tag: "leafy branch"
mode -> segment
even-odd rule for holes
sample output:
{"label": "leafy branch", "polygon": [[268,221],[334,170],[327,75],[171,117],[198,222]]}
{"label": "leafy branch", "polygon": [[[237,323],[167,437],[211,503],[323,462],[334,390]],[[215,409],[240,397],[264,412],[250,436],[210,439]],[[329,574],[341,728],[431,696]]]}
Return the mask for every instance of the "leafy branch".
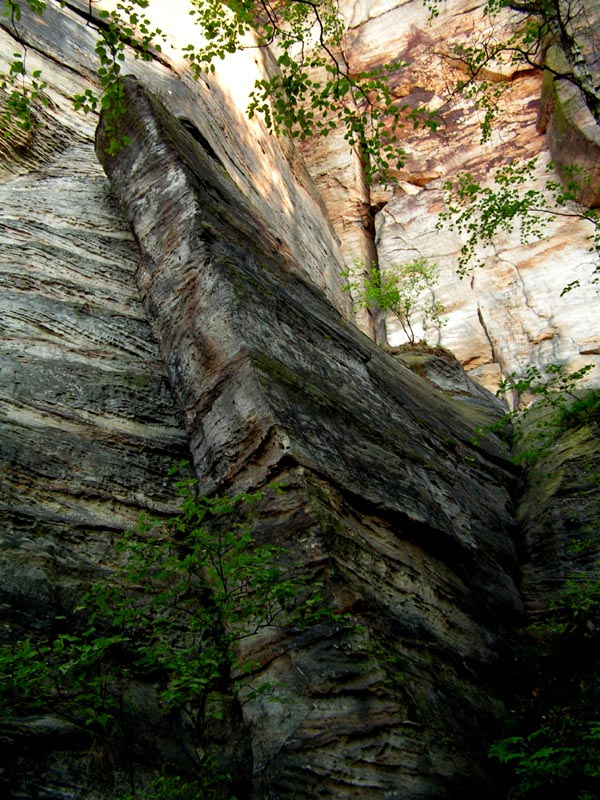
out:
{"label": "leafy branch", "polygon": [[[506,12],[516,12],[522,19],[511,24],[509,36],[490,34],[478,46],[456,45],[452,51],[452,56],[460,61],[468,71],[469,79],[461,84],[459,90],[468,89],[467,95],[482,97],[480,101],[487,109],[483,134],[485,140],[489,134],[489,126],[495,113],[494,95],[498,96],[498,87],[484,79],[487,69],[503,62],[513,65],[522,65],[547,72],[557,79],[570,82],[579,88],[594,119],[600,124],[600,91],[594,80],[581,42],[590,36],[591,30],[582,0],[488,0],[482,12],[493,22]],[[559,46],[564,58],[564,66],[550,63],[546,56],[550,41]],[[432,16],[437,16],[438,7],[442,0],[425,0]],[[473,85],[482,79],[479,89]]]}
{"label": "leafy branch", "polygon": [[343,46],[345,26],[334,1],[289,0],[277,4],[262,0],[231,0],[228,4],[229,13],[220,19],[217,12],[218,0],[195,0],[195,17],[209,42],[203,48],[187,45],[184,53],[197,77],[202,71],[215,71],[214,61],[238,50],[273,47],[276,53],[277,73],[257,80],[248,107],[249,117],[260,113],[270,131],[276,134],[286,133],[294,138],[304,139],[315,134],[325,137],[342,125],[349,145],[361,153],[368,179],[378,172],[383,175],[402,166],[404,157],[398,141],[400,129],[407,123],[437,128],[436,115],[423,108],[411,110],[397,103],[390,90],[389,79],[394,71],[405,66],[404,62],[396,61],[361,73],[352,73]]}
{"label": "leafy branch", "polygon": [[[571,797],[580,800],[595,800],[600,786],[600,720],[598,714],[598,692],[600,688],[597,655],[597,640],[600,621],[600,581],[597,574],[598,564],[597,559],[590,569],[574,570],[557,600],[543,615],[543,619],[528,626],[520,635],[529,652],[533,667],[530,686],[523,693],[521,707],[514,710],[507,736],[492,744],[489,755],[504,765],[512,781],[509,796],[521,800],[535,800],[542,797]],[[590,520],[591,542],[585,545],[585,549],[597,552],[597,538],[598,502]]]}
{"label": "leafy branch", "polygon": [[[523,188],[533,182],[537,164],[537,157],[524,162],[512,162],[496,170],[490,185],[484,186],[468,173],[461,173],[455,179],[444,184],[446,208],[440,215],[437,228],[451,227],[463,236],[458,265],[458,273],[463,276],[476,266],[484,266],[485,260],[480,254],[481,247],[492,246],[498,234],[518,231],[521,243],[543,238],[546,224],[559,216],[582,220],[590,224],[592,229],[588,237],[590,244],[589,250],[600,257],[600,219],[597,210],[584,207],[579,203],[583,182],[589,178],[576,167],[562,169],[563,182],[553,177],[553,165],[549,164],[546,169],[547,176],[542,189]],[[563,294],[578,286],[578,280],[563,289]],[[600,277],[600,262],[594,269],[597,281]]]}
{"label": "leafy branch", "polygon": [[136,59],[149,61],[161,52],[160,40],[164,40],[164,33],[160,28],[154,27],[144,11],[149,6],[149,0],[119,0],[113,10],[99,10],[98,15],[98,37],[95,48],[99,64],[97,73],[102,91],[100,99],[91,89],[86,89],[82,94],[74,95],[73,102],[75,110],[81,110],[87,114],[101,107],[105,113],[105,122],[109,146],[109,153],[114,153],[129,143],[130,139],[126,134],[120,133],[117,123],[119,118],[125,111],[124,98],[121,83],[121,66],[124,61],[127,48],[133,53]]}
{"label": "leafy branch", "polygon": [[[46,85],[41,78],[41,70],[33,70],[30,75],[27,70],[27,48],[20,34],[18,24],[21,19],[21,8],[17,0],[6,0],[2,15],[10,20],[12,30],[16,41],[22,48],[21,52],[13,53],[13,60],[9,67],[8,73],[0,73],[0,91],[4,97],[3,107],[0,113],[0,131],[5,138],[13,138],[20,131],[30,131],[34,124],[34,114],[33,109],[36,102],[47,103],[43,91]],[[27,0],[28,7],[37,15],[41,15],[45,8],[45,2],[41,0]]]}
{"label": "leafy branch", "polygon": [[522,374],[511,373],[500,385],[497,395],[511,395],[515,408],[491,426],[490,430],[500,434],[508,432],[512,442],[514,463],[533,467],[550,451],[558,436],[568,428],[579,424],[596,420],[600,409],[600,392],[595,389],[581,390],[580,383],[594,367],[590,364],[568,374],[561,363],[552,363],[541,369],[534,365],[529,366]]}
{"label": "leafy branch", "polygon": [[154,686],[158,703],[165,713],[184,713],[201,738],[205,719],[219,715],[219,697],[240,697],[242,701],[273,691],[270,683],[257,682],[261,665],[239,660],[239,643],[266,628],[298,629],[310,622],[339,617],[325,606],[318,586],[308,584],[293,567],[283,566],[287,556],[283,548],[255,542],[252,532],[254,509],[266,498],[262,492],[244,493],[228,498],[198,497],[194,480],[181,479],[176,485],[182,501],[181,513],[166,521],[141,518],[137,530],[127,533],[116,545],[116,563],[112,573],[93,585],[70,614],[57,620],[54,633],[5,644],[0,648],[0,713],[23,715],[46,710],[87,729],[95,739],[117,741],[124,736],[126,719],[135,715],[128,687],[142,680]]}
{"label": "leafy branch", "polygon": [[[404,164],[404,155],[399,143],[401,129],[406,125],[437,128],[439,124],[436,114],[423,107],[412,109],[396,100],[389,86],[392,73],[404,67],[404,61],[395,61],[367,71],[352,72],[344,50],[345,25],[334,0],[288,0],[278,3],[262,0],[193,0],[192,17],[204,37],[204,45],[187,45],[182,49],[196,79],[203,71],[215,71],[215,62],[231,53],[252,48],[270,48],[275,52],[277,72],[256,81],[247,110],[250,117],[260,113],[270,131],[302,139],[315,134],[325,136],[342,125],[347,143],[361,154],[368,180],[379,174],[384,177]],[[75,108],[89,114],[101,107],[107,112],[109,122],[123,113],[123,96],[120,83],[121,67],[129,48],[136,58],[147,60],[160,56],[163,32],[152,25],[144,10],[148,7],[148,0],[120,0],[112,11],[103,10],[93,14],[90,3],[90,20],[98,27],[98,40],[95,48],[99,63],[98,75],[102,92],[101,98],[91,88],[74,97]],[[17,91],[11,101],[14,105],[21,101],[28,109],[38,96]],[[127,143],[127,137],[117,133],[117,126],[113,124],[113,146],[115,150]],[[20,17],[19,0],[7,0],[9,14]],[[41,14],[45,6],[41,0],[26,0],[32,9]],[[8,77],[25,76],[26,71],[15,65]],[[30,76],[34,82],[41,76]]]}

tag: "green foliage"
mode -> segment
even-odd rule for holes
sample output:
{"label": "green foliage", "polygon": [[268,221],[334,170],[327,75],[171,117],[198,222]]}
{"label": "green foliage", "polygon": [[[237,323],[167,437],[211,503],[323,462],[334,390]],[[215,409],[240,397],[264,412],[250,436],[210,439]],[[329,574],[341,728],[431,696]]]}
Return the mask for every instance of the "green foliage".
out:
{"label": "green foliage", "polygon": [[[35,70],[28,74],[26,65],[27,50],[23,46],[23,51],[19,53],[13,53],[13,60],[10,65],[8,73],[0,73],[0,95],[3,101],[0,113],[0,131],[4,137],[10,138],[15,136],[19,131],[30,131],[34,123],[34,106],[36,102],[47,103],[43,91],[46,85],[41,78],[41,70]],[[5,0],[3,12],[3,16],[10,19],[14,30],[21,17],[21,6],[14,0]],[[40,0],[27,0],[27,4],[32,11],[38,15],[42,14],[45,8],[45,3]]]}
{"label": "green foliage", "polygon": [[218,775],[215,766],[209,764],[209,769],[205,770],[202,780],[185,780],[179,775],[163,775],[154,780],[149,787],[145,789],[129,791],[124,795],[119,796],[116,800],[222,800],[226,798],[230,800],[237,800],[227,790],[222,778]]}
{"label": "green foliage", "polygon": [[[225,5],[218,0],[194,0],[191,13],[204,38],[203,46],[187,45],[183,51],[196,78],[204,71],[215,71],[215,61],[239,50],[275,46],[278,70],[273,76],[257,80],[248,109],[249,115],[260,114],[271,131],[302,139],[315,134],[326,136],[341,125],[349,145],[360,150],[368,179],[378,173],[383,176],[403,165],[403,154],[399,144],[399,133],[404,126],[438,128],[437,115],[424,107],[411,108],[396,101],[389,86],[389,76],[405,64],[396,61],[361,73],[351,72],[343,51],[345,24],[335,0],[321,0],[317,3],[303,0],[287,0],[273,5],[263,0],[229,0]],[[98,40],[95,48],[99,63],[98,72],[102,93],[100,99],[91,88],[73,98],[75,108],[87,113],[104,109],[110,148],[115,151],[128,143],[127,136],[117,133],[116,119],[124,112],[120,70],[127,50],[146,61],[160,53],[163,31],[152,26],[144,11],[149,0],[121,0],[112,11],[99,10],[95,19],[90,5],[90,20],[98,21]],[[42,83],[39,74],[25,75],[24,57],[15,60],[8,76],[3,76],[5,93],[10,87],[10,115],[17,113],[22,126],[31,126],[31,104],[41,98]],[[6,15],[11,17],[15,33],[22,9],[18,0],[6,0]],[[45,4],[39,0],[26,0],[35,13],[42,13]],[[17,87],[14,80],[18,75],[22,80]]]}
{"label": "green foliage", "polygon": [[127,47],[139,59],[148,61],[161,51],[160,39],[165,39],[161,28],[154,28],[143,10],[149,6],[149,0],[127,0],[118,2],[112,11],[101,10],[97,13],[102,23],[99,29],[95,50],[99,65],[97,71],[102,93],[99,99],[91,89],[86,89],[83,94],[75,95],[73,99],[74,108],[85,113],[95,112],[99,106],[105,113],[105,122],[109,153],[113,154],[129,143],[130,139],[126,134],[119,133],[117,122],[125,110],[121,81],[121,66],[124,61]]}
{"label": "green foliage", "polygon": [[123,721],[136,715],[127,688],[142,680],[152,685],[165,713],[184,711],[200,734],[206,718],[218,717],[222,697],[239,697],[243,702],[260,694],[269,694],[273,687],[255,677],[261,665],[238,661],[238,646],[243,640],[268,627],[293,628],[334,616],[324,607],[318,586],[308,586],[285,561],[284,549],[255,541],[252,535],[253,509],[265,498],[262,492],[240,494],[230,498],[197,497],[194,480],[179,480],[176,485],[182,501],[182,512],[167,521],[141,519],[137,529],[125,535],[117,544],[118,560],[112,573],[91,587],[70,617],[59,618],[51,635],[4,644],[0,649],[0,712],[5,715],[50,711],[85,727],[100,741],[117,740],[123,735]]}
{"label": "green foliage", "polygon": [[[491,747],[490,756],[502,764],[509,789],[507,797],[522,800],[589,800],[600,797],[600,667],[598,660],[598,632],[600,628],[600,585],[598,553],[598,530],[600,522],[598,499],[599,476],[593,455],[583,453],[577,457],[577,486],[583,505],[563,522],[569,557],[576,560],[561,584],[561,590],[550,608],[536,613],[536,621],[520,633],[521,661],[530,667],[521,689],[520,707],[514,709],[505,736]],[[565,433],[575,428],[600,422],[600,389],[579,390],[578,384],[591,367],[568,373],[555,363],[542,372],[531,367],[522,378],[511,377],[502,388],[539,399],[523,411],[509,415],[517,428],[517,461],[535,467],[550,451]],[[538,466],[529,476],[539,477]],[[541,463],[552,464],[553,460],[545,459]]]}
{"label": "green foliage", "polygon": [[[600,93],[584,57],[582,43],[593,35],[583,4],[570,0],[489,0],[482,11],[489,18],[479,41],[456,45],[450,54],[450,59],[462,64],[461,73],[468,77],[458,80],[456,91],[482,112],[481,137],[483,142],[490,140],[494,120],[499,114],[499,101],[510,82],[488,77],[491,71],[495,77],[504,68],[507,75],[516,67],[523,66],[544,70],[562,81],[569,81],[578,87],[596,120],[600,125]],[[445,185],[448,211],[441,215],[440,225],[456,229],[465,239],[459,260],[458,272],[462,277],[472,266],[483,265],[485,258],[480,251],[480,246],[492,248],[498,234],[518,231],[522,244],[543,236],[546,224],[556,216],[578,218],[590,224],[590,251],[600,257],[600,219],[596,210],[584,207],[580,202],[582,188],[591,179],[577,167],[562,167],[556,174],[550,164],[545,182],[540,189],[528,189],[536,167],[536,158],[522,163],[510,163],[495,171],[492,181],[483,186],[467,172]],[[549,65],[545,55],[549,43],[557,43],[565,57],[565,68],[560,70]],[[434,17],[442,0],[424,0]],[[578,280],[565,286],[564,293],[578,287]],[[600,279],[600,262],[595,270],[596,281]],[[503,24],[509,19],[507,12],[512,12],[510,25]]]}
{"label": "green foliage", "polygon": [[[466,172],[445,183],[447,211],[441,212],[438,227],[452,227],[466,239],[461,248],[458,271],[462,277],[474,266],[484,266],[484,259],[479,255],[481,246],[492,247],[498,234],[518,231],[522,243],[543,238],[547,222],[559,216],[581,219],[591,224],[590,251],[600,256],[600,218],[596,210],[583,208],[578,201],[583,183],[590,179],[576,169],[562,169],[564,181],[558,181],[553,176],[553,164],[547,166],[545,183],[541,189],[524,188],[533,180],[537,165],[537,158],[525,162],[508,164],[495,171],[491,185],[485,187]],[[577,286],[574,281],[563,290],[563,294]],[[600,271],[600,263],[595,271]]]}
{"label": "green foliage", "polygon": [[[483,10],[483,15],[488,17],[486,30],[479,42],[471,46],[458,45],[452,53],[462,64],[468,75],[468,80],[461,83],[474,87],[475,93],[488,96],[487,109],[493,118],[495,112],[493,95],[498,92],[493,82],[486,81],[486,72],[490,69],[497,73],[499,66],[523,66],[547,71],[558,79],[572,83],[577,86],[596,121],[600,123],[600,93],[583,52],[582,41],[593,36],[585,5],[575,0],[488,0]],[[564,67],[551,66],[545,56],[547,48],[550,43],[558,44],[565,57]],[[436,16],[438,7],[442,0],[424,0],[432,16]],[[511,11],[511,26],[494,25],[500,19],[507,20]],[[490,122],[489,118],[484,121],[484,140],[486,124]],[[598,39],[593,44],[597,47]]]}
{"label": "green foliage", "polygon": [[29,131],[34,127],[34,114],[33,110],[36,100],[46,104],[43,92],[45,84],[41,79],[41,70],[35,70],[28,76],[25,66],[25,60],[21,54],[15,53],[14,60],[10,66],[8,74],[0,74],[0,90],[5,93],[5,97],[2,110],[0,114],[0,130],[3,136],[9,138],[14,137],[18,130]]}
{"label": "green foliage", "polygon": [[[128,137],[117,132],[116,120],[124,112],[123,95],[121,85],[121,67],[127,47],[137,59],[150,60],[161,50],[159,39],[165,38],[160,28],[153,28],[144,11],[149,5],[149,0],[120,0],[112,11],[99,10],[98,38],[95,49],[99,64],[97,72],[102,92],[101,98],[97,96],[91,88],[73,97],[74,108],[87,114],[101,108],[105,110],[110,149],[115,152],[129,142]],[[44,86],[39,69],[29,73],[26,67],[27,48],[22,44],[23,52],[15,54],[8,74],[0,75],[0,89],[5,95],[4,106],[0,122],[0,130],[7,136],[14,135],[15,129],[31,130],[33,123],[33,109],[36,102],[46,102],[43,93]],[[10,18],[14,34],[18,42],[22,43],[17,22],[21,21],[21,4],[16,0],[4,0],[4,16]],[[47,6],[42,0],[26,0],[28,7],[35,13],[41,15]]]}
{"label": "green foliage", "polygon": [[[524,736],[508,737],[494,744],[490,749],[490,756],[513,768],[516,778],[516,784],[511,792],[511,798],[571,797],[581,799],[598,797],[600,773],[600,720],[584,720],[571,718],[562,707],[555,710],[548,724]],[[593,793],[587,790],[592,787]]]}
{"label": "green foliage", "polygon": [[520,375],[513,373],[501,383],[498,394],[512,394],[516,403],[524,399],[534,402],[522,408],[517,407],[492,426],[493,432],[502,433],[510,429],[513,447],[513,460],[518,464],[533,466],[549,451],[558,436],[568,428],[597,419],[600,406],[600,389],[578,390],[579,383],[594,366],[589,364],[566,375],[563,364],[553,363],[541,370],[536,366],[530,366]]}
{"label": "green foliage", "polygon": [[441,318],[445,307],[435,299],[434,288],[439,278],[439,267],[424,258],[418,258],[402,265],[394,264],[388,272],[382,274],[374,264],[366,276],[363,262],[355,261],[353,269],[341,274],[349,281],[343,288],[358,296],[358,305],[378,308],[389,311],[396,316],[409,342],[414,343],[416,339],[414,326],[418,318],[422,322],[424,333],[429,328],[434,328],[439,332],[445,321]]}
{"label": "green foliage", "polygon": [[495,742],[490,749],[490,756],[505,765],[512,777],[509,797],[526,800],[574,798],[590,800],[600,795],[600,676],[597,659],[597,639],[600,622],[600,579],[591,572],[572,575],[560,598],[543,621],[530,626],[523,635],[534,658],[534,682],[513,724],[519,732]]}
{"label": "green foliage", "polygon": [[250,47],[276,46],[278,71],[274,75],[256,81],[248,109],[249,117],[260,114],[271,131],[301,139],[317,134],[325,137],[342,125],[348,143],[360,151],[369,179],[377,172],[385,176],[390,169],[402,166],[404,157],[398,141],[399,132],[405,124],[435,128],[440,124],[435,115],[424,108],[411,109],[396,102],[389,87],[389,75],[405,65],[400,61],[382,65],[372,70],[358,73],[351,72],[343,51],[345,24],[335,0],[323,0],[318,3],[290,0],[272,5],[261,0],[230,0],[227,5],[229,13],[224,15],[219,0],[194,0],[194,18],[208,41],[204,47],[186,46],[186,55],[196,76],[203,70],[215,71],[214,61],[230,53]]}

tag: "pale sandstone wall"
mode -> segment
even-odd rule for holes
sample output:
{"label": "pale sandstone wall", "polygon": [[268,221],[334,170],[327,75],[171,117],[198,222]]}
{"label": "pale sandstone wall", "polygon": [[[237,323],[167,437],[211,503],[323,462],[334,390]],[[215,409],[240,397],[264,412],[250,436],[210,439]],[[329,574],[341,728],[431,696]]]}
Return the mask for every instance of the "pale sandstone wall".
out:
{"label": "pale sandstone wall", "polygon": [[[550,156],[547,139],[536,127],[540,103],[541,75],[533,70],[500,68],[497,76],[507,80],[496,127],[488,144],[479,144],[481,115],[469,102],[450,93],[459,76],[448,56],[452,43],[482,41],[490,32],[489,23],[482,15],[482,1],[452,0],[440,6],[440,16],[430,21],[421,0],[379,3],[344,3],[341,10],[350,24],[347,49],[352,68],[361,69],[401,57],[409,63],[408,69],[397,73],[394,91],[400,102],[426,105],[441,111],[444,122],[438,133],[407,130],[402,143],[408,156],[396,187],[372,186],[370,205],[375,213],[376,247],[382,270],[424,255],[441,266],[441,279],[435,297],[447,307],[447,323],[438,342],[453,351],[474,377],[493,390],[501,377],[530,365],[564,361],[573,370],[587,363],[598,364],[600,298],[590,278],[598,258],[588,252],[589,224],[561,217],[546,226],[543,240],[523,245],[517,235],[502,235],[493,247],[484,252],[486,266],[461,280],[455,273],[461,240],[455,231],[435,228],[444,206],[442,184],[463,170],[483,179],[495,165],[540,156],[539,179],[530,184],[534,189],[543,185]],[[302,150],[325,200],[349,261],[368,252],[369,229],[363,223],[366,199],[351,167],[351,157],[326,139],[315,147],[307,146]],[[400,326],[391,315],[386,322],[391,345],[404,341]],[[575,279],[581,280],[581,288],[561,297],[562,288]],[[597,368],[588,378],[596,383],[600,376]],[[435,331],[429,331],[429,342],[438,343]],[[590,114],[580,109],[576,113],[587,120]]]}

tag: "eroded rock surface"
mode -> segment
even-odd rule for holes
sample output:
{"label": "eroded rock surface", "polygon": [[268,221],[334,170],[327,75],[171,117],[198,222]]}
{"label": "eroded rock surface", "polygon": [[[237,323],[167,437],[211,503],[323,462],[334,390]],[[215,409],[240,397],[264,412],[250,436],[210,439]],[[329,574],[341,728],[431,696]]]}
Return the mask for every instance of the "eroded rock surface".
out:
{"label": "eroded rock surface", "polygon": [[[578,0],[564,17],[569,21],[565,30],[567,41],[571,46],[566,49],[554,40],[546,52],[545,63],[550,69],[544,75],[539,122],[541,128],[545,131],[553,161],[571,177],[581,175],[586,176],[580,183],[579,199],[584,206],[593,207],[600,205],[600,173],[598,169],[600,154],[600,106],[597,99],[598,78],[600,74],[600,61],[598,57],[600,38],[600,10],[592,0]],[[589,84],[592,94],[588,97],[572,82],[561,76],[572,72],[574,64],[578,67],[580,80]],[[563,14],[568,9],[565,4]]]}
{"label": "eroded rock surface", "polygon": [[[263,511],[262,537],[287,546],[291,562],[304,565],[307,577],[324,579],[333,602],[350,610],[367,632],[358,634],[325,624],[299,634],[262,636],[248,643],[244,656],[265,663],[264,678],[281,683],[281,702],[273,704],[250,698],[242,705],[254,749],[254,797],[366,797],[429,798],[476,796],[488,782],[483,765],[486,738],[507,663],[500,632],[519,612],[506,462],[492,439],[477,448],[470,442],[474,426],[463,409],[391,359],[342,318],[318,288],[301,279],[282,254],[259,212],[237,189],[223,168],[136,82],[128,78],[126,127],[132,143],[115,156],[108,155],[106,133],[100,130],[97,150],[138,240],[143,257],[136,279],[184,417],[201,491],[255,487],[276,479],[285,487],[283,496]],[[393,646],[402,680],[385,683],[385,658],[364,663],[365,636],[375,654]]]}
{"label": "eroded rock surface", "polygon": [[598,492],[600,449],[598,438],[598,412],[582,414],[558,436],[550,452],[540,457],[519,504],[518,515],[523,533],[522,548],[522,589],[525,606],[533,621],[537,621],[556,605],[571,584],[593,582],[597,573],[599,552],[598,531],[600,520],[600,499]]}
{"label": "eroded rock surface", "polygon": [[[340,135],[305,147],[343,247],[336,241],[304,166],[289,143],[272,140],[258,120],[244,118],[249,88],[271,63],[253,54],[220,64],[218,74],[193,83],[179,49],[189,38],[186,11],[166,6],[170,33],[160,63],[127,62],[185,127],[130,83],[133,145],[106,165],[136,234],[144,260],[94,158],[92,140],[96,119],[73,114],[70,96],[97,86],[88,3],[76,0],[63,8],[51,3],[40,20],[24,8],[17,38],[8,18],[0,22],[0,60],[9,63],[20,39],[28,44],[28,66],[43,69],[49,106],[36,108],[38,129],[1,148],[2,203],[1,508],[0,584],[4,636],[45,630],[107,562],[113,542],[142,509],[164,514],[176,508],[166,469],[191,449],[203,491],[246,489],[277,479],[286,487],[260,514],[259,536],[284,546],[309,579],[324,582],[331,603],[352,613],[365,633],[326,623],[304,633],[253,639],[242,655],[262,662],[264,679],[282,683],[280,704],[247,698],[243,720],[234,717],[214,739],[223,751],[238,751],[232,763],[255,798],[493,798],[485,753],[514,663],[506,628],[521,614],[509,486],[514,478],[502,448],[490,438],[475,447],[473,429],[498,414],[498,406],[441,356],[416,361],[428,381],[412,375],[342,320],[329,303],[350,314],[337,271],[356,255],[368,263],[377,246],[382,267],[425,254],[444,267],[437,295],[450,314],[441,339],[488,386],[515,368],[562,359],[576,367],[598,354],[597,304],[592,292],[557,298],[566,282],[591,272],[585,226],[557,219],[543,241],[525,250],[515,234],[488,255],[488,270],[459,283],[454,272],[460,239],[435,227],[442,202],[440,181],[465,167],[481,175],[496,156],[526,158],[546,150],[545,139],[535,128],[540,77],[528,72],[510,75],[504,132],[486,147],[473,144],[474,110],[458,100],[440,137],[406,136],[408,159],[398,190],[365,187],[361,166]],[[101,759],[90,761],[90,741],[64,720],[42,715],[1,721],[1,790],[17,798],[111,798],[128,776]],[[438,104],[448,75],[435,59],[440,39],[466,38],[479,23],[480,3],[449,2],[430,28],[420,2],[346,3],[355,65],[402,54],[416,66],[393,89],[400,100]],[[572,530],[565,530],[563,495],[582,487],[561,474],[556,493],[541,514],[533,496],[526,519],[526,603],[536,611],[565,577]],[[149,696],[149,686],[139,686],[144,712],[129,721],[137,770],[166,762],[189,767],[196,742],[189,732],[171,730]]]}
{"label": "eroded rock surface", "polygon": [[[189,16],[190,6],[183,2],[170,7],[160,3],[154,4],[151,13],[154,24],[166,31],[160,58],[148,62],[134,58],[132,51],[126,48],[122,70],[139,75],[176,117],[184,119],[228,169],[234,181],[270,221],[274,234],[295,259],[302,255],[306,271],[339,307],[349,313],[348,297],[341,291],[339,272],[343,259],[319,197],[302,161],[297,156],[290,141],[270,136],[260,118],[248,119],[246,109],[255,80],[265,76],[272,67],[270,54],[251,50],[235,54],[220,62],[218,75],[202,75],[195,81],[181,49],[191,41],[198,45],[199,35]],[[73,96],[88,91],[100,95],[95,49],[98,20],[91,17],[88,2],[76,0],[67,4],[49,3],[41,17],[24,6],[18,23],[7,17],[0,19],[0,62],[3,71],[8,71],[14,53],[23,44],[27,46],[28,70],[40,69],[46,85],[43,91],[47,106],[37,102],[34,109],[40,123],[31,135],[19,136],[15,145],[7,145],[7,158],[0,171],[12,174],[31,169],[33,164],[55,159],[72,133],[91,141],[98,115],[78,113],[73,110]],[[65,156],[63,163],[66,170],[68,161]]]}
{"label": "eroded rock surface", "polygon": [[[188,457],[187,440],[156,345],[132,281],[138,258],[133,237],[120,217],[90,143],[71,136],[57,158],[0,185],[3,218],[0,233],[3,262],[0,290],[2,344],[0,352],[0,599],[2,643],[55,630],[56,618],[67,612],[90,580],[96,580],[112,557],[113,544],[123,531],[134,526],[140,513],[162,514],[174,512],[178,505],[166,474],[173,462]],[[0,790],[9,798],[103,797],[101,770],[88,769],[92,743],[87,733],[61,719],[35,718],[2,722],[0,738]]]}
{"label": "eroded rock surface", "polygon": [[[404,168],[395,174],[399,182],[396,186],[374,184],[367,195],[353,156],[328,140],[305,143],[302,152],[323,196],[349,264],[357,257],[369,266],[373,251],[368,246],[375,230],[376,253],[383,273],[421,257],[439,265],[441,272],[434,298],[445,306],[446,325],[440,330],[417,331],[431,345],[443,345],[455,354],[475,379],[493,391],[510,372],[522,373],[530,364],[564,363],[574,370],[590,362],[597,367],[587,378],[597,384],[600,298],[592,279],[598,256],[589,252],[592,225],[576,218],[559,216],[545,225],[541,241],[521,242],[519,229],[500,235],[491,248],[481,248],[479,255],[485,264],[461,280],[456,274],[462,239],[452,223],[438,228],[441,213],[446,210],[443,183],[466,171],[490,187],[494,168],[512,162],[519,164],[537,156],[539,165],[524,188],[541,189],[553,172],[546,171],[550,161],[583,169],[590,178],[583,201],[596,203],[598,129],[578,90],[566,80],[547,78],[542,100],[542,73],[522,65],[498,65],[484,74],[502,88],[490,141],[480,143],[483,110],[452,90],[466,75],[453,51],[457,45],[480,46],[486,41],[507,40],[518,14],[491,19],[484,14],[485,2],[454,0],[438,4],[439,15],[432,20],[422,0],[408,0],[372,3],[349,0],[340,5],[349,27],[345,52],[355,73],[399,58],[409,65],[392,76],[392,95],[409,108],[419,105],[438,112],[442,123],[438,131],[404,129],[401,142],[406,154]],[[598,83],[596,4],[577,1],[573,6],[573,24],[586,52],[590,68]],[[391,313],[386,321],[389,344],[395,347],[407,341],[400,326]],[[360,311],[356,321],[373,336],[373,323]],[[580,288],[563,295],[566,285],[579,280]]]}

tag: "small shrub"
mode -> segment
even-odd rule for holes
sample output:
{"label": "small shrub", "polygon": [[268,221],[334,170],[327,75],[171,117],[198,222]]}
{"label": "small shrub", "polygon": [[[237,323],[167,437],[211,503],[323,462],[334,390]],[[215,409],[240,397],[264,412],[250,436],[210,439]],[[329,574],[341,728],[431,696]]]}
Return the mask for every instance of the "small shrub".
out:
{"label": "small shrub", "polygon": [[505,415],[489,429],[494,432],[511,437],[513,448],[513,459],[517,464],[532,467],[548,452],[559,435],[569,429],[597,419],[600,406],[600,389],[578,390],[578,384],[594,366],[588,365],[567,374],[562,364],[548,364],[542,371],[536,366],[529,366],[522,375],[511,374],[500,386],[497,394],[513,394],[517,401],[528,396],[534,401],[523,408],[517,408]]}
{"label": "small shrub", "polygon": [[399,321],[403,331],[410,343],[416,343],[415,327],[417,320],[421,321],[424,333],[431,327],[439,332],[446,321],[442,319],[444,305],[435,299],[434,288],[439,278],[439,267],[424,258],[419,258],[402,265],[392,265],[391,271],[382,274],[374,264],[361,282],[359,274],[365,275],[364,263],[358,260],[354,264],[354,268],[341,274],[349,279],[344,289],[358,296],[358,306],[375,307],[391,312]]}

